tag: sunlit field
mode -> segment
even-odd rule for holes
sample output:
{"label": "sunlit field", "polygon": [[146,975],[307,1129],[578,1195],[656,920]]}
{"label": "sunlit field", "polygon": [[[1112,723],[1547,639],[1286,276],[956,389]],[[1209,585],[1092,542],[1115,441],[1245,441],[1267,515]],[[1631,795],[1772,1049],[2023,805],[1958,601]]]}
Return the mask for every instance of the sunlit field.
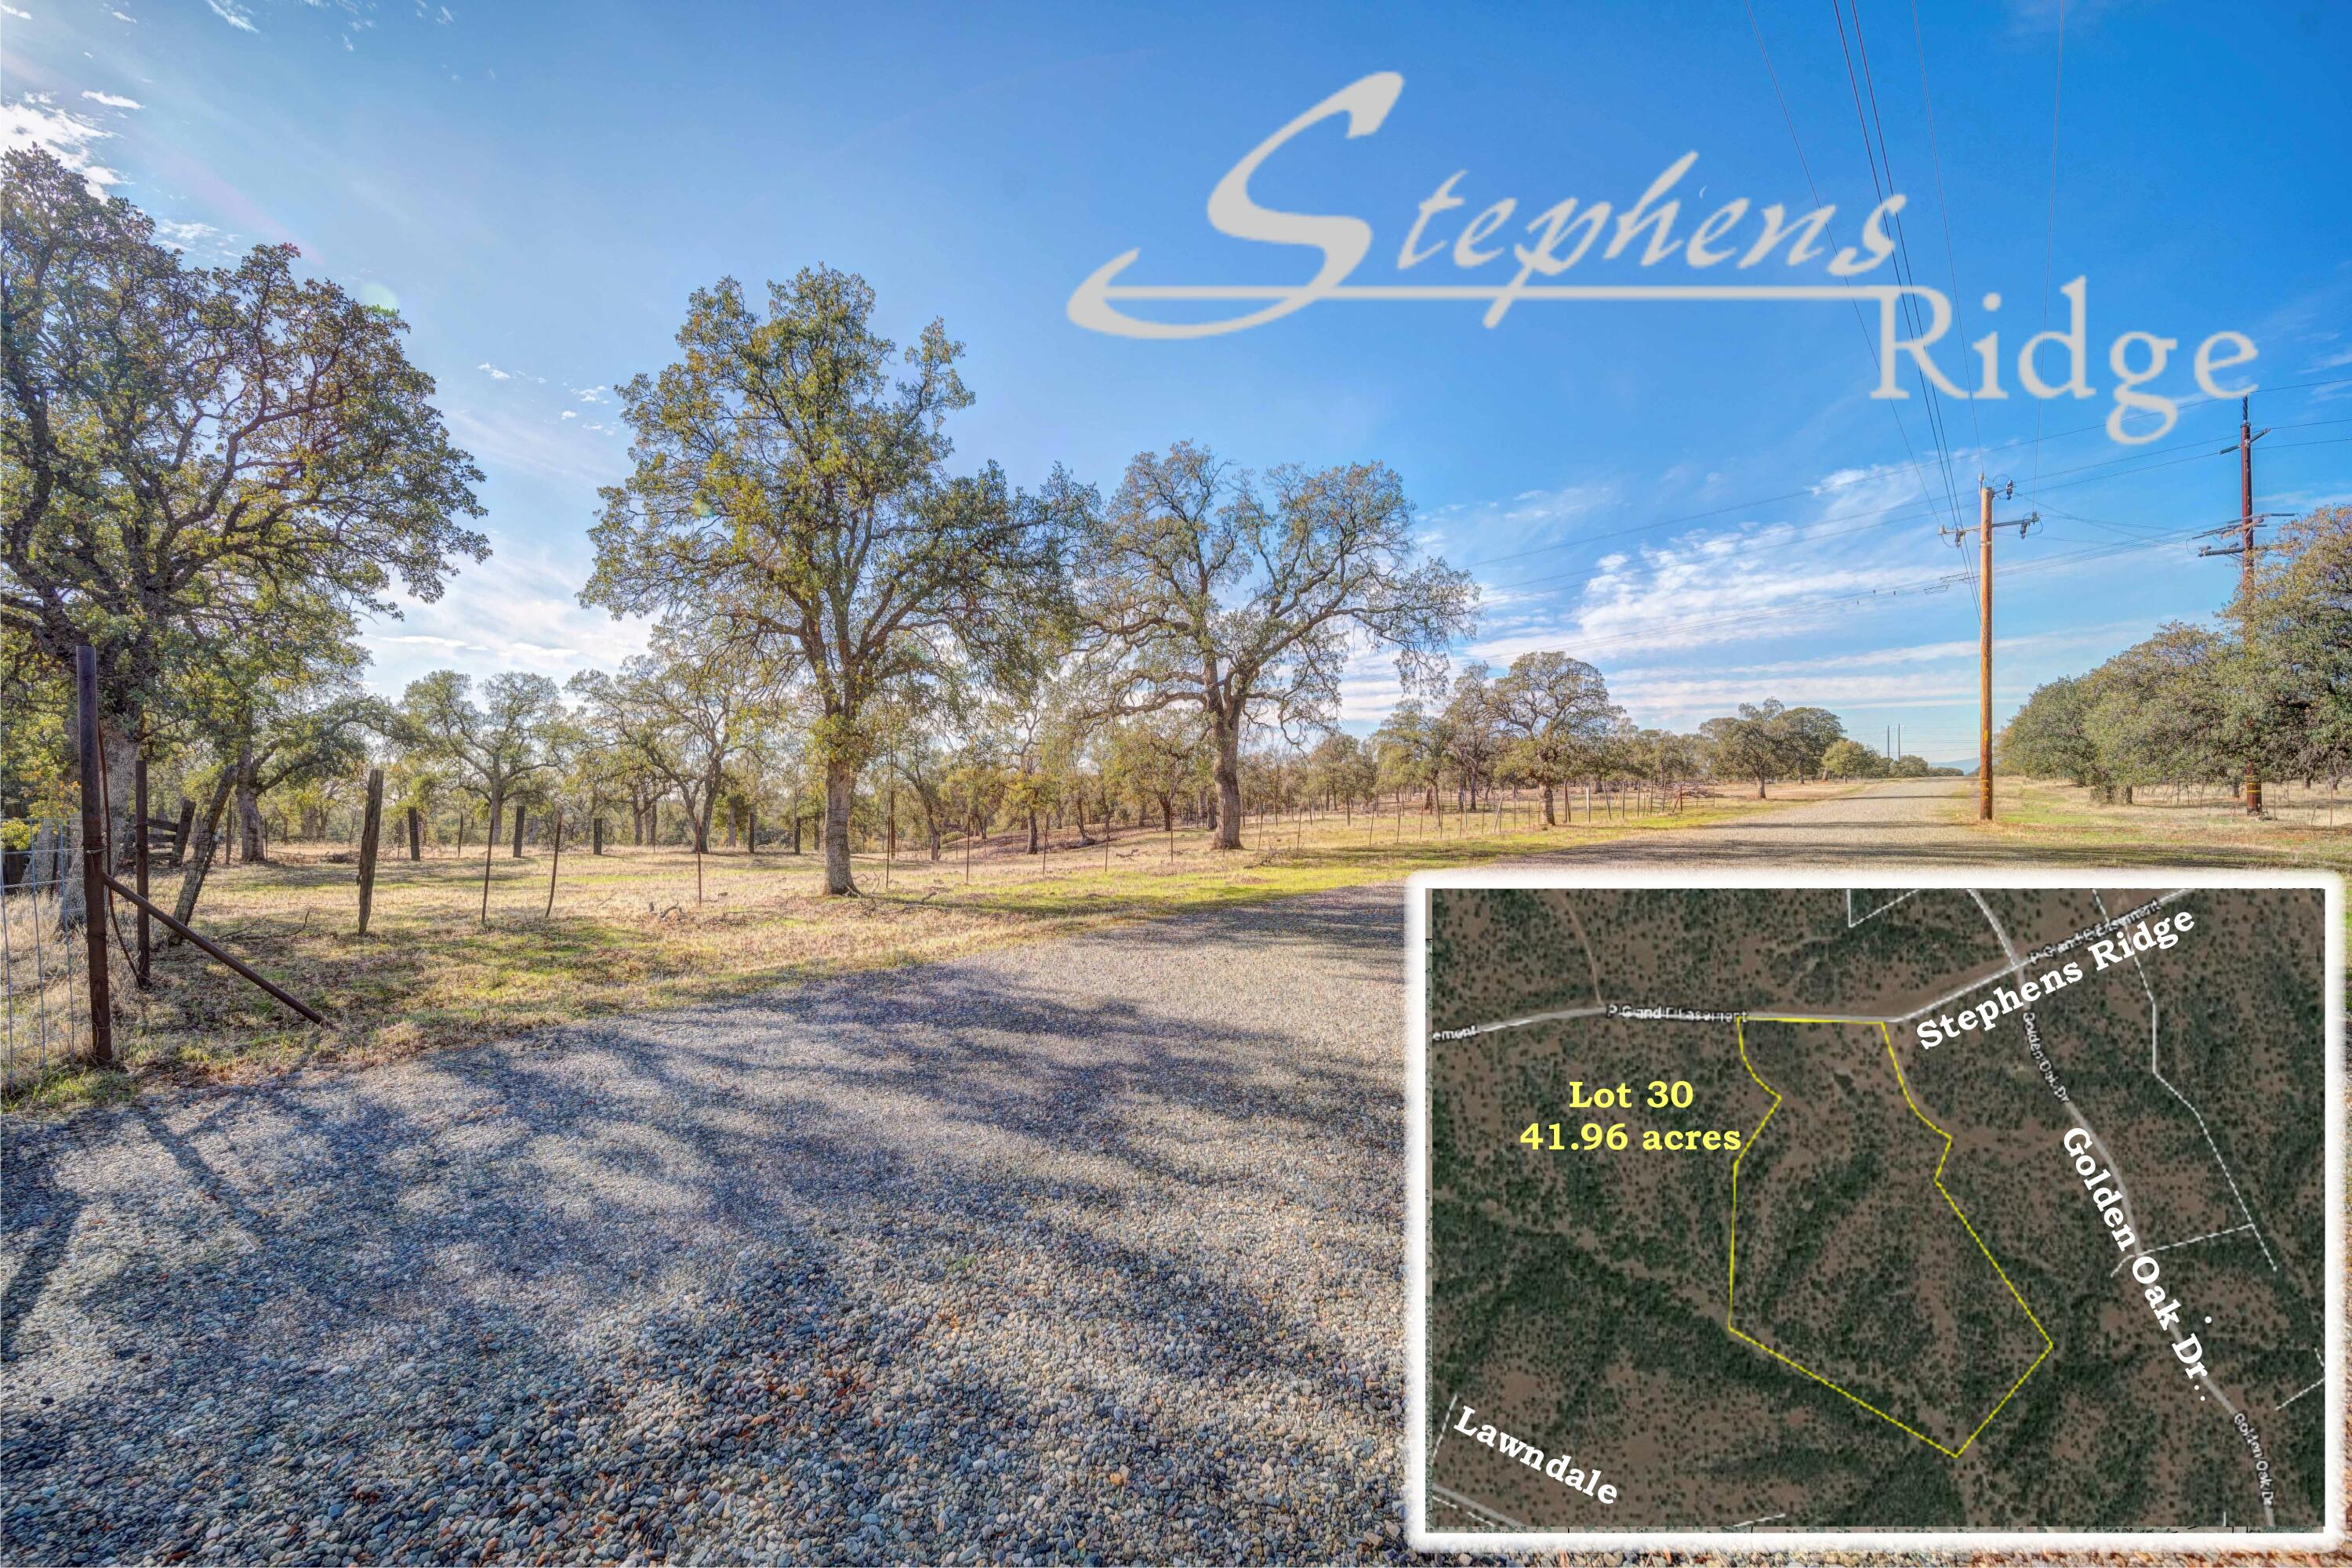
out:
{"label": "sunlit field", "polygon": [[[937,959],[1088,926],[1398,879],[1414,870],[1476,863],[1629,835],[1679,830],[1851,787],[1778,785],[1765,804],[1737,788],[1685,798],[1574,799],[1549,830],[1532,794],[1465,818],[1454,811],[1252,815],[1240,852],[1217,852],[1201,828],[1056,831],[1034,856],[1021,833],[886,856],[878,845],[853,858],[860,898],[824,898],[816,850],[652,848],[527,846],[523,854],[429,845],[418,862],[387,833],[367,937],[358,937],[356,866],[348,844],[275,846],[267,864],[215,867],[197,910],[196,928],[315,1006],[329,1021],[314,1027],[190,948],[157,946],[151,989],[139,990],[119,945],[113,960],[118,1072],[90,1072],[75,1062],[81,937],[61,942],[26,897],[8,900],[10,1100],[20,1110],[79,1102],[163,1076],[236,1077],[320,1058],[365,1061],[482,1040],[604,1015],[719,997],[847,971]],[[176,879],[158,876],[158,901],[167,903]],[[118,909],[117,921],[129,942],[132,913]]]}
{"label": "sunlit field", "polygon": [[[2131,803],[2101,799],[2095,790],[2048,781],[1997,777],[1996,821],[1989,831],[2007,848],[2039,841],[2075,848],[2093,844],[2112,847],[2119,864],[2206,864],[2240,858],[2344,868],[2352,865],[2352,794],[2338,795],[2326,786],[2273,781],[2263,784],[2264,817],[2250,817],[2226,786],[2139,786]],[[1949,808],[1956,820],[1973,820],[1977,798],[1972,789],[1954,795]]]}

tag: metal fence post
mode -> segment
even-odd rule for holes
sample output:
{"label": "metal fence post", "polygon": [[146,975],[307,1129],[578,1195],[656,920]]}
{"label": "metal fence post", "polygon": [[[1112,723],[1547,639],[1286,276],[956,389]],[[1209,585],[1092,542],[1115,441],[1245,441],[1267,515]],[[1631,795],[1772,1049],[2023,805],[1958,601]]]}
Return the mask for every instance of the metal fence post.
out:
{"label": "metal fence post", "polygon": [[94,650],[88,644],[76,648],[77,717],[85,929],[88,958],[88,989],[92,1033],[91,1060],[101,1067],[113,1064],[110,1020],[110,994],[105,929],[108,909],[103,859],[106,852],[105,821],[100,805],[99,785],[102,766],[98,729],[96,663]]}

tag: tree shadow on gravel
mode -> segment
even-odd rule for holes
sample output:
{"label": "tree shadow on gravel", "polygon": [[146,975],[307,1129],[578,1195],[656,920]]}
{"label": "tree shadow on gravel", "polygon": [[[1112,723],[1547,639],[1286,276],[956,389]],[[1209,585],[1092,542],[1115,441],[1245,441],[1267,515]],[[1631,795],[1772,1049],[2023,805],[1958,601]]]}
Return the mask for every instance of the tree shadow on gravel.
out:
{"label": "tree shadow on gravel", "polygon": [[[43,1432],[48,1461],[0,1484],[0,1516],[16,1552],[171,1558],[224,1520],[229,1555],[536,1556],[535,1531],[684,1555],[702,1548],[833,1560],[1016,1553],[1054,1558],[1349,1554],[1395,1517],[1402,1093],[1392,1042],[1340,1020],[1271,1026],[1194,994],[1164,1005],[1071,993],[959,963],[452,1053],[373,1073],[320,1073],[32,1131],[21,1157],[43,1173],[51,1260],[26,1290],[57,1316],[0,1409]],[[1264,907],[1088,937],[1092,952],[1175,941],[1171,963],[1220,941],[1286,944],[1393,984],[1397,913],[1391,889],[1350,910]],[[94,1214],[154,1237],[155,1267],[127,1272],[73,1252]],[[152,1363],[81,1365],[89,1341],[137,1332]]]}

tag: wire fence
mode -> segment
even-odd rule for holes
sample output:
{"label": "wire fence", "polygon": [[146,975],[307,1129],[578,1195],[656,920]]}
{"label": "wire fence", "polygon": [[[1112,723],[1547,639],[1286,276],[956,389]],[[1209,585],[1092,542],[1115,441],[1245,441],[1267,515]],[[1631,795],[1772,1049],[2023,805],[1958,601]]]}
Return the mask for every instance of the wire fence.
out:
{"label": "wire fence", "polygon": [[0,1039],[5,1039],[5,1055],[0,1055],[0,1086],[11,1094],[87,1056],[91,1045],[87,952],[80,884],[79,824],[66,818],[36,818],[22,826],[29,830],[29,842],[0,852],[0,880],[5,883],[0,900]]}

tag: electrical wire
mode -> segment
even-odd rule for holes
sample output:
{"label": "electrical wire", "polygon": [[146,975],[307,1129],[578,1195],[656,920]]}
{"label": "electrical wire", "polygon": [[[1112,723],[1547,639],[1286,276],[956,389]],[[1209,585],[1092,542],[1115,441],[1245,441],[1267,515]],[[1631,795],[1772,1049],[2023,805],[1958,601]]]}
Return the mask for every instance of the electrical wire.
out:
{"label": "electrical wire", "polygon": [[[2049,185],[2046,207],[2044,285],[2042,293],[2042,330],[2048,331],[2050,296],[2053,279],[2055,195],[2058,175],[2065,23],[2065,0],[2058,0],[2056,54],[2054,73]],[[2040,443],[2043,413],[2042,403],[2037,399],[2035,414],[2034,478],[2040,478]]]}
{"label": "electrical wire", "polygon": [[[1822,204],[1790,111],[1750,0],[1742,0],[1766,69],[1816,208]],[[1923,494],[1932,499],[1934,492],[1899,410],[1891,400],[1886,404]],[[1849,301],[1874,372],[1877,369],[1877,355],[1868,324],[1864,321],[1859,301]]]}

